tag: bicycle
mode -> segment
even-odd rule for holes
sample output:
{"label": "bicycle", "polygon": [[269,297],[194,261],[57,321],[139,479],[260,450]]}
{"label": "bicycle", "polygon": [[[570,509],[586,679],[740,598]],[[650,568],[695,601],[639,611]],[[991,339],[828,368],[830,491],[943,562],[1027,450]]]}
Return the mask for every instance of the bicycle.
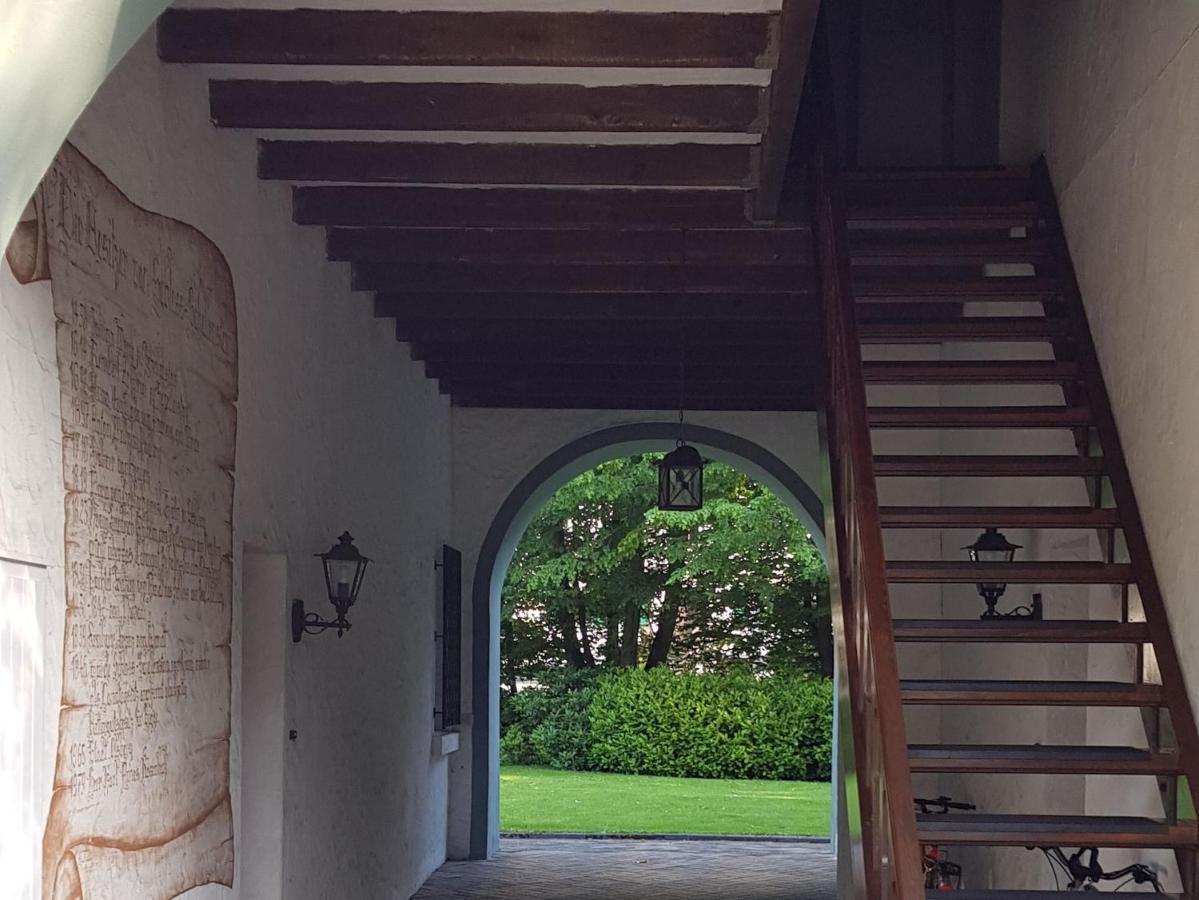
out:
{"label": "bicycle", "polygon": [[[1120,891],[1129,881],[1139,885],[1150,884],[1154,893],[1165,894],[1156,872],[1146,864],[1136,863],[1111,871],[1105,871],[1098,861],[1099,851],[1097,847],[1082,847],[1069,856],[1059,847],[1028,848],[1038,849],[1045,855],[1053,870],[1055,882],[1059,891],[1083,891],[1098,892],[1098,883],[1123,880],[1113,891]],[[1060,886],[1059,873],[1064,874],[1068,880],[1064,889]],[[1088,860],[1083,862],[1084,854],[1089,854]]]}
{"label": "bicycle", "polygon": [[[926,889],[941,891],[953,891],[962,889],[962,869],[960,865],[949,860],[947,852],[937,845],[928,844],[922,846],[924,879]],[[920,814],[947,814],[950,810],[971,811],[976,809],[975,805],[954,801],[945,795],[935,798],[915,798],[914,802]]]}

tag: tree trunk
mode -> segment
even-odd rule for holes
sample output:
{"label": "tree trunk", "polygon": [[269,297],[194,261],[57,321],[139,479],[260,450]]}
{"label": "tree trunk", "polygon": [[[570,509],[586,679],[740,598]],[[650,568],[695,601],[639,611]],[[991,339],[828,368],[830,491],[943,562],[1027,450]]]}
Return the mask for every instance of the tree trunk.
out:
{"label": "tree trunk", "polygon": [[636,604],[630,604],[625,608],[622,632],[622,641],[620,651],[620,666],[625,667],[635,667],[638,661],[640,622],[640,606]]}
{"label": "tree trunk", "polygon": [[587,666],[592,667],[596,665],[589,628],[586,605],[580,600],[576,606],[579,633],[581,637],[581,648],[583,657]]}
{"label": "tree trunk", "polygon": [[680,610],[679,598],[667,589],[664,603],[659,615],[658,622],[645,667],[648,670],[666,662],[670,648],[672,644]]}
{"label": "tree trunk", "polygon": [[604,651],[605,661],[609,665],[618,663],[620,647],[620,614],[612,613],[607,616]]}
{"label": "tree trunk", "polygon": [[586,662],[580,647],[575,621],[569,610],[564,607],[559,607],[556,614],[556,618],[562,637],[568,664],[572,669],[580,670],[586,667]]}

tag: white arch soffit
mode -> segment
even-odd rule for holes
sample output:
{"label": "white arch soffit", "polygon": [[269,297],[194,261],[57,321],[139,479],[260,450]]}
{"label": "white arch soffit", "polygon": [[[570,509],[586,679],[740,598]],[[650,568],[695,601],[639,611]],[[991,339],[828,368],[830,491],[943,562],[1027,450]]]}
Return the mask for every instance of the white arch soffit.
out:
{"label": "white arch soffit", "polygon": [[6,246],[30,199],[71,128],[113,68],[169,5],[171,0],[4,0],[0,5],[0,169],[0,248]]}

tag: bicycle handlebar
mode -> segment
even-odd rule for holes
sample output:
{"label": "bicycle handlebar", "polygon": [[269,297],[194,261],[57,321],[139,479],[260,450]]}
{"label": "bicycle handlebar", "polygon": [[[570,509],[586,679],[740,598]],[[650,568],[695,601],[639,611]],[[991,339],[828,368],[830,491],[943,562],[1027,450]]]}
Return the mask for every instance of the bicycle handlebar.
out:
{"label": "bicycle handlebar", "polygon": [[946,796],[941,796],[936,798],[914,798],[914,803],[922,814],[930,814],[934,807],[938,814],[947,813],[950,809],[972,811],[978,809],[975,805],[961,802],[957,802]]}

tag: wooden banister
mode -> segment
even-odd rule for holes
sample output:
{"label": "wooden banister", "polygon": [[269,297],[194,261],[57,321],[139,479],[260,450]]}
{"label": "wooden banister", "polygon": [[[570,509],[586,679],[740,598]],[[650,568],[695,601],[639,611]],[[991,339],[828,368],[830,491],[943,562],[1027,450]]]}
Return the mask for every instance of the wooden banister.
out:
{"label": "wooden banister", "polygon": [[810,144],[808,159],[813,233],[825,321],[826,361],[825,406],[822,433],[828,467],[824,486],[833,616],[838,651],[840,776],[839,795],[844,798],[849,828],[849,857],[853,896],[875,900],[916,900],[924,896],[921,849],[917,836],[894,632],[888,591],[861,358],[850,272],[844,206],[838,181],[827,40],[822,26],[817,33],[804,104],[804,133]]}

